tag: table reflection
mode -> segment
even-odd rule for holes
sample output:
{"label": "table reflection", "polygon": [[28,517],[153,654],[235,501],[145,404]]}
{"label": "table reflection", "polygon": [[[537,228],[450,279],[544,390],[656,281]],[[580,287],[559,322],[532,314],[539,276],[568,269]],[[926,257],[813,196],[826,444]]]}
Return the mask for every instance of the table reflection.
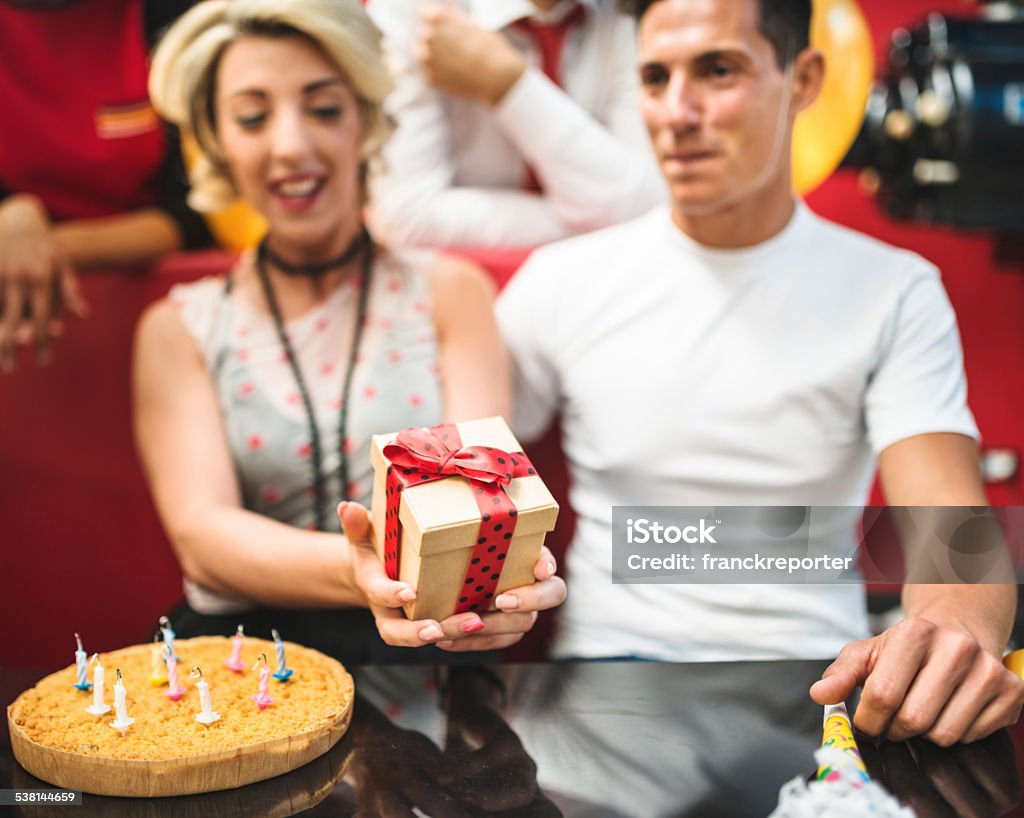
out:
{"label": "table reflection", "polygon": [[[290,816],[434,816],[438,818],[506,817],[624,818],[766,816],[775,808],[782,783],[814,772],[813,753],[821,739],[821,709],[811,702],[806,691],[824,669],[825,662],[776,662],[684,665],[626,662],[442,668],[400,667],[362,669],[355,674],[358,694],[350,733],[325,756],[289,774],[233,790],[179,798],[127,799],[87,795],[75,816]],[[922,818],[968,815],[983,818],[1021,814],[1019,773],[1010,732],[1003,731],[982,742],[944,750],[921,739],[897,744],[857,736],[869,772]],[[0,788],[47,788],[14,763],[5,729],[0,746]],[[9,703],[24,686],[13,672],[0,672],[0,692]],[[63,807],[30,807],[19,814],[38,816],[63,813]]]}
{"label": "table reflection", "polygon": [[[814,774],[813,752],[821,742],[821,710],[808,699],[807,691],[827,662],[783,662],[680,665],[629,662],[454,669],[436,692],[430,670],[376,669],[360,676],[361,695],[392,717],[391,728],[416,734],[403,740],[430,744],[406,769],[390,769],[381,785],[414,774],[417,782],[395,785],[404,808],[418,807],[425,814],[479,814],[456,807],[484,808],[486,814],[579,816],[589,818],[767,816],[777,804],[780,785],[794,777]],[[922,817],[964,815],[992,818],[1008,814],[1019,801],[1020,786],[1012,742],[1006,730],[980,743],[943,749],[923,740],[895,743],[857,736],[873,776]],[[368,747],[357,739],[357,757],[374,758],[384,767],[390,755],[386,749]]]}

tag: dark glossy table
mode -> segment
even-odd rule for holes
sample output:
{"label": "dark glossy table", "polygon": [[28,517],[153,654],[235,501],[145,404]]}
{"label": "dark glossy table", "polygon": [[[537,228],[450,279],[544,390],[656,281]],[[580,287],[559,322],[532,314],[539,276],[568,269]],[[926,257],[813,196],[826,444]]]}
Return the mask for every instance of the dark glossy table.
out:
{"label": "dark glossy table", "polygon": [[[123,799],[86,795],[82,807],[30,807],[10,814],[85,816],[403,816],[582,816],[589,818],[767,816],[776,805],[780,786],[794,776],[814,773],[813,751],[820,742],[821,711],[805,693],[826,664],[822,662],[700,664],[612,663],[495,666],[489,669],[408,667],[368,668],[356,671],[357,704],[350,732],[330,753],[291,774],[231,791],[167,799]],[[919,817],[1024,815],[1019,802],[1024,723],[978,744],[943,750],[924,742],[875,744],[862,738],[860,744],[873,775],[915,808]],[[13,761],[5,719],[0,747],[0,788],[46,788]],[[43,673],[0,670],[0,700],[6,705]]]}

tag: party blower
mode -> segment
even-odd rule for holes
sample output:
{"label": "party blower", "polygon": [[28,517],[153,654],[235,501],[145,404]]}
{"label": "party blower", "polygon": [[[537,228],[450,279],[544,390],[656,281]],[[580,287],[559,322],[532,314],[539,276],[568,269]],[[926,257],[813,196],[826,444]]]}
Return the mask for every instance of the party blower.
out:
{"label": "party blower", "polygon": [[794,778],[781,787],[779,805],[768,818],[889,818],[915,818],[915,813],[908,807],[904,807],[877,782],[870,780],[855,740],[851,721],[845,703],[824,706],[822,745],[814,754],[818,767],[814,780],[808,783],[801,777]]}

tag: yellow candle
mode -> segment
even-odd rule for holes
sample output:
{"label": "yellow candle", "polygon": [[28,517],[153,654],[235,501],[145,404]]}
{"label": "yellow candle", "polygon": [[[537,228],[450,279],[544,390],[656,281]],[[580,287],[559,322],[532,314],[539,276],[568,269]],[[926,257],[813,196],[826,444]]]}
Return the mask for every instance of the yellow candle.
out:
{"label": "yellow candle", "polygon": [[167,683],[168,679],[162,654],[160,634],[155,634],[152,648],[151,665],[151,684],[156,687],[160,687]]}

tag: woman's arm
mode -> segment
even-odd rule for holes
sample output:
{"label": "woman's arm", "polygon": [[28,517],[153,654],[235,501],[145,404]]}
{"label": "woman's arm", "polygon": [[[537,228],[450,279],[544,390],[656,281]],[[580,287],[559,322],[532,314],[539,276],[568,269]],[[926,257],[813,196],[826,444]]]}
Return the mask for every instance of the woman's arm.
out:
{"label": "woman's arm", "polygon": [[[550,551],[543,547],[534,568],[535,584],[502,592],[495,601],[499,612],[456,614],[439,622],[432,620],[409,621],[402,615],[401,606],[415,598],[415,591],[406,583],[389,580],[371,544],[371,524],[367,511],[354,503],[343,503],[339,511],[345,532],[351,537],[356,571],[383,640],[389,644],[419,647],[432,642],[449,651],[498,650],[516,643],[534,626],[539,611],[561,605],[567,592],[563,580],[556,575],[556,563]],[[475,265],[457,258],[441,258],[432,272],[431,288],[442,370],[446,420],[453,422],[507,414],[510,406],[510,385],[505,354],[492,310],[493,288],[485,273]]]}
{"label": "woman's arm", "polygon": [[343,535],[302,531],[241,508],[241,498],[214,388],[196,349],[174,307],[165,300],[148,309],[136,333],[133,376],[135,437],[157,508],[186,577],[214,591],[270,605],[297,606],[359,606],[366,603],[354,583],[349,546]]}

